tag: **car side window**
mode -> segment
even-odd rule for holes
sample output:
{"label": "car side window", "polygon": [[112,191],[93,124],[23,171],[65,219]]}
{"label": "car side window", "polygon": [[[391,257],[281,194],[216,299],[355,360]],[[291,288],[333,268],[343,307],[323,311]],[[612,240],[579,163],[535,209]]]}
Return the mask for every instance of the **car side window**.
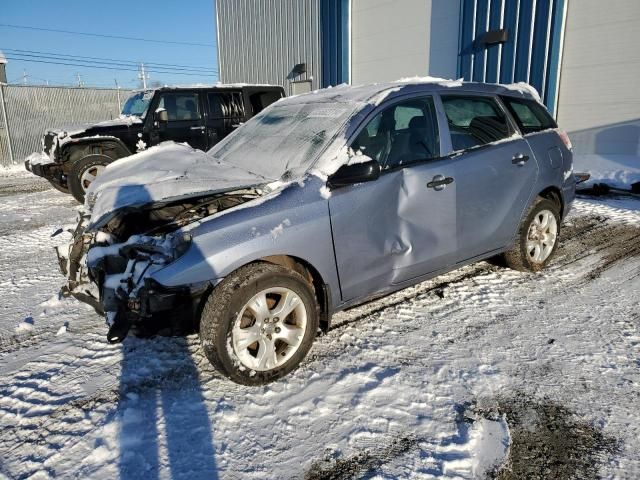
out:
{"label": "car side window", "polygon": [[209,111],[212,118],[237,118],[244,117],[244,105],[241,93],[239,92],[213,92],[208,94]]}
{"label": "car side window", "polygon": [[351,148],[357,153],[358,151],[379,162],[383,170],[440,157],[437,119],[433,101],[431,97],[422,97],[401,102],[388,107],[379,113],[365,126],[352,143]]}
{"label": "car side window", "polygon": [[249,100],[251,104],[254,116],[260,112],[265,108],[280,99],[282,96],[280,91],[272,90],[273,91],[257,92],[253,93],[249,95]]}
{"label": "car side window", "polygon": [[158,106],[158,108],[163,108],[167,111],[168,121],[184,121],[199,120],[201,115],[198,98],[198,94],[194,93],[166,93],[161,96]]}
{"label": "car side window", "polygon": [[483,145],[507,138],[512,134],[510,129],[507,118],[494,99],[488,97],[470,96],[444,95],[442,100],[450,131],[453,150],[457,151]]}
{"label": "car side window", "polygon": [[501,97],[507,108],[513,116],[520,129],[523,134],[533,133],[553,128],[557,128],[557,124],[545,108],[537,102],[532,100],[518,99],[504,96]]}

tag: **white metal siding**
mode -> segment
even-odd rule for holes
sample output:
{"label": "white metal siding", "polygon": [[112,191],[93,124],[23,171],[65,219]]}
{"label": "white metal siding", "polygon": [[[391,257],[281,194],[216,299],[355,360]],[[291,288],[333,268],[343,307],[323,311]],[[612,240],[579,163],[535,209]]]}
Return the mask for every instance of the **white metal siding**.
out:
{"label": "white metal siding", "polygon": [[640,90],[637,86],[640,70],[640,0],[570,0],[568,6],[558,105],[558,123],[569,132],[577,154],[576,167],[580,169],[580,157],[619,155],[628,156],[630,161],[640,168],[640,111]]}
{"label": "white metal siding", "polygon": [[351,66],[352,84],[361,84],[393,80],[409,76],[424,76],[428,74],[429,56],[430,0],[404,0],[400,2],[393,0],[352,0],[351,41],[352,62]]}
{"label": "white metal siding", "polygon": [[[291,93],[290,81],[312,80],[313,89],[320,88],[321,82],[320,19],[320,0],[216,0],[220,78],[223,83],[263,83],[283,85],[288,93]],[[293,67],[300,63],[306,63],[307,73],[293,77],[289,75]]]}
{"label": "white metal siding", "polygon": [[430,0],[431,8],[431,18],[426,20],[430,22],[429,68],[428,69],[429,75],[438,77],[449,78],[456,78],[458,65],[459,31],[461,9],[459,0]]}

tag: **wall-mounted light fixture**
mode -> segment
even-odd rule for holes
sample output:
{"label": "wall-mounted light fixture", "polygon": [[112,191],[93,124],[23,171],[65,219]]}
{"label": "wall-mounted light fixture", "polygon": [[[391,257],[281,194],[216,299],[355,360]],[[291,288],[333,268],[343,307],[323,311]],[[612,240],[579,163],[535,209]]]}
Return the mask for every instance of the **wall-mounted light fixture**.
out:
{"label": "wall-mounted light fixture", "polygon": [[296,75],[300,75],[307,72],[307,70],[306,63],[299,63],[294,66],[291,72],[291,74]]}
{"label": "wall-mounted light fixture", "polygon": [[481,37],[477,41],[477,47],[488,47],[494,45],[505,43],[508,41],[508,29],[501,29],[487,32]]}

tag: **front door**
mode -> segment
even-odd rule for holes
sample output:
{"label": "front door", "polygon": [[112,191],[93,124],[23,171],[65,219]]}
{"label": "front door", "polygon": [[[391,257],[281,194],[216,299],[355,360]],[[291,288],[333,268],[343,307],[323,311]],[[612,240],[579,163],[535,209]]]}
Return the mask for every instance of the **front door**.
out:
{"label": "front door", "polygon": [[456,186],[451,159],[439,159],[440,151],[437,122],[432,99],[428,96],[394,103],[382,109],[362,130],[351,145],[356,154],[360,152],[382,164],[383,174],[375,181],[357,184],[333,190],[329,199],[329,206],[336,259],[343,301],[365,297],[406,281],[443,268],[455,262],[456,242]]}
{"label": "front door", "polygon": [[168,118],[168,122],[155,122],[151,135],[151,141],[153,145],[165,141],[170,140],[180,143],[186,142],[194,148],[205,150],[207,146],[207,140],[204,115],[199,92],[163,92],[155,109],[166,109]]}

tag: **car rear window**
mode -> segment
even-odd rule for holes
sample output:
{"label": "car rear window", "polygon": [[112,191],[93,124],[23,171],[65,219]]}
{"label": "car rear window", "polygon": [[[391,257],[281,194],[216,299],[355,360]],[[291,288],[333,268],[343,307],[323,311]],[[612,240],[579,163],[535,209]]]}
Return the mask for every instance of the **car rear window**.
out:
{"label": "car rear window", "polygon": [[536,101],[530,100],[519,99],[503,96],[502,99],[510,113],[512,114],[518,126],[524,135],[558,127],[556,123],[546,109]]}
{"label": "car rear window", "polygon": [[458,151],[483,145],[507,138],[512,134],[506,116],[493,98],[488,97],[451,95],[441,97],[447,118],[450,132],[453,150]]}

